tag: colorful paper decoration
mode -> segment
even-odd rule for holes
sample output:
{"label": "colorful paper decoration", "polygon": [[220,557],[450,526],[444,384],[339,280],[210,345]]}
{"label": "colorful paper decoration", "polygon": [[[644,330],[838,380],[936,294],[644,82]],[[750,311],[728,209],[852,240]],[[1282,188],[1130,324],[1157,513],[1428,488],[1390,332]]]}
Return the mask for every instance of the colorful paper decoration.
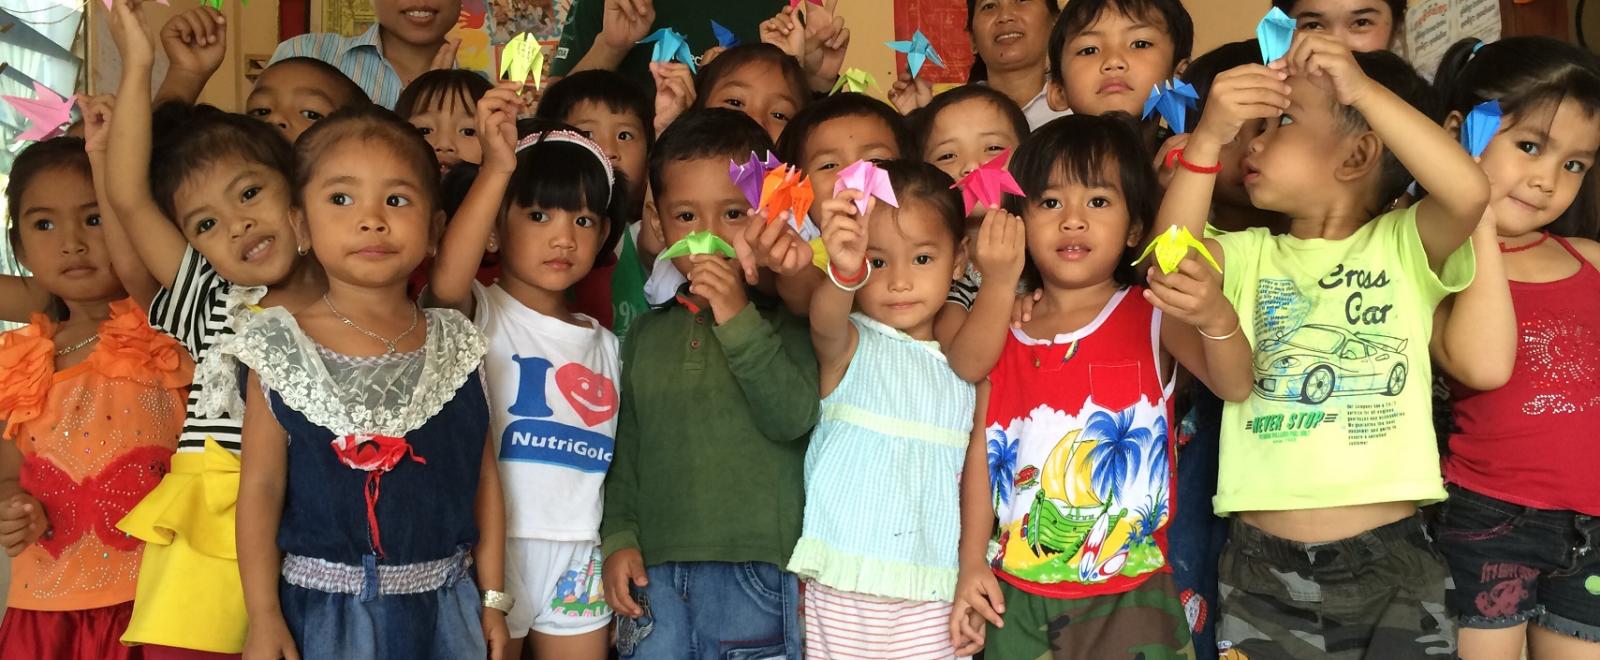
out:
{"label": "colorful paper decoration", "polygon": [[818,6],[824,6],[823,0],[789,0],[789,8],[798,8],[803,1],[807,1]]}
{"label": "colorful paper decoration", "polygon": [[686,64],[692,73],[697,73],[695,60],[685,36],[669,27],[660,29],[638,42],[642,44],[647,43],[654,43],[652,54],[652,61],[659,62],[670,62],[675,60]]}
{"label": "colorful paper decoration", "polygon": [[1270,63],[1284,57],[1289,52],[1297,22],[1277,7],[1273,7],[1258,24],[1256,32],[1264,63]]}
{"label": "colorful paper decoration", "polygon": [[842,72],[838,80],[830,91],[830,95],[837,93],[842,90],[855,93],[866,93],[869,89],[877,84],[874,77],[869,73],[858,68],[849,68]]}
{"label": "colorful paper decoration", "polygon": [[501,55],[501,64],[500,73],[503,78],[519,82],[527,80],[531,74],[536,90],[541,87],[544,64],[544,52],[536,37],[529,33],[521,33],[512,38],[503,48]]}
{"label": "colorful paper decoration", "polygon": [[860,160],[839,172],[834,187],[833,194],[837,195],[848,188],[866,193],[864,197],[853,201],[861,216],[865,218],[869,201],[868,197],[875,197],[891,206],[899,207],[888,173],[867,160]]}
{"label": "colorful paper decoration", "polygon": [[30,99],[22,97],[6,96],[2,98],[27,119],[28,126],[16,137],[16,142],[33,141],[40,141],[64,134],[64,126],[71,123],[71,113],[77,96],[62,97],[43,84],[36,81],[32,83],[36,98]]}
{"label": "colorful paper decoration", "polygon": [[765,160],[752,151],[749,158],[743,165],[730,159],[729,177],[743,192],[752,209],[760,208],[762,191],[766,174],[783,165],[769,150]]}
{"label": "colorful paper decoration", "polygon": [[1011,150],[1005,150],[964,177],[951,188],[959,188],[962,192],[965,208],[965,214],[970,215],[979,203],[990,209],[1001,205],[1003,192],[1021,196],[1025,194],[1012,175],[1004,166]]}
{"label": "colorful paper decoration", "polygon": [[1147,119],[1154,113],[1159,114],[1171,130],[1177,133],[1186,132],[1186,116],[1187,110],[1196,108],[1199,96],[1193,86],[1177,78],[1154,86],[1151,93],[1144,106],[1142,118]]}
{"label": "colorful paper decoration", "polygon": [[737,254],[732,245],[711,231],[697,231],[689,234],[668,248],[661,254],[660,259],[669,259],[683,256],[703,254],[720,254],[728,258],[736,258]]}
{"label": "colorful paper decoration", "polygon": [[797,230],[804,228],[804,220],[814,200],[814,194],[808,177],[799,169],[791,166],[786,166],[767,172],[763,183],[760,208],[766,215],[769,223],[775,221],[784,210],[791,211],[793,222]]}
{"label": "colorful paper decoration", "polygon": [[1196,250],[1216,271],[1221,272],[1221,268],[1202,242],[1196,238],[1186,227],[1171,226],[1166,231],[1154,238],[1134,262],[1134,266],[1141,262],[1154,250],[1157,262],[1163,273],[1170,274],[1177,270],[1182,260],[1191,249]]}
{"label": "colorful paper decoration", "polygon": [[735,34],[730,30],[716,21],[711,19],[710,23],[715,37],[719,47],[725,48],[731,48],[736,46],[740,43]]}
{"label": "colorful paper decoration", "polygon": [[1492,139],[1499,131],[1503,116],[1501,105],[1498,100],[1489,100],[1474,106],[1465,118],[1459,132],[1459,139],[1464,148],[1475,158],[1480,157]]}
{"label": "colorful paper decoration", "polygon": [[917,76],[925,62],[930,62],[940,68],[945,68],[945,64],[925,35],[919,30],[915,31],[910,40],[887,42],[888,47],[896,51],[906,54],[908,70],[913,78]]}

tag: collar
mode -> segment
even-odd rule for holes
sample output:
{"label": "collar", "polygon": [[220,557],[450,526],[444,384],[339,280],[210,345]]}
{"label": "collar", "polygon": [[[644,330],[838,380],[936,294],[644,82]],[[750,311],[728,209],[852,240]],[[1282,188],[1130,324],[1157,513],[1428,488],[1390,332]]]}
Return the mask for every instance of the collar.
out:
{"label": "collar", "polygon": [[[676,306],[681,306],[692,314],[698,314],[703,311],[710,312],[709,308],[702,309],[692,301],[689,291],[689,282],[684,282],[678,289],[674,296],[654,307],[658,309],[666,309]],[[760,310],[766,310],[782,305],[781,299],[773,296],[768,296],[755,287],[747,286],[745,288],[748,302]]]}
{"label": "collar", "polygon": [[379,33],[380,25],[376,22],[363,33],[354,37],[347,38],[340,48],[340,55],[357,48],[368,47],[372,48],[382,57],[382,50],[381,39]]}

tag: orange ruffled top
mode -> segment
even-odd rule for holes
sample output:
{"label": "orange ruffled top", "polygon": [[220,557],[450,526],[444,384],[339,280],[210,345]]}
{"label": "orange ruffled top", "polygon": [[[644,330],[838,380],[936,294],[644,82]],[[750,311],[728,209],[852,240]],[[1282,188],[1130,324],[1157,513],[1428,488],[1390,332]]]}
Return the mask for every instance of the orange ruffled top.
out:
{"label": "orange ruffled top", "polygon": [[54,323],[37,313],[29,326],[0,335],[0,421],[4,421],[3,438],[14,442],[24,458],[19,479],[24,490],[42,503],[50,528],[12,561],[8,606],[23,609],[53,611],[92,609],[133,600],[142,543],[117,529],[115,524],[158,483],[167,470],[184,419],[186,389],[193,375],[193,361],[176,341],[150,327],[143,310],[129,299],[111,304],[111,317],[100,324],[98,344],[84,361],[59,371],[55,367]]}

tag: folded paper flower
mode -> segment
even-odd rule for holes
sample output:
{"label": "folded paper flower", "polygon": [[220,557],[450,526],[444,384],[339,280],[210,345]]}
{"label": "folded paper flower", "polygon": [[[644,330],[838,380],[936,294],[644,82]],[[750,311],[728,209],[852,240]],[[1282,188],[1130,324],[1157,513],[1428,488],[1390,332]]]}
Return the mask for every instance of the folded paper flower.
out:
{"label": "folded paper flower", "polygon": [[689,234],[672,245],[660,255],[659,259],[670,259],[682,256],[705,254],[720,254],[728,258],[736,258],[737,254],[733,246],[717,235],[709,231],[697,231]]}
{"label": "folded paper flower", "polygon": [[804,228],[804,219],[814,200],[814,193],[808,177],[798,168],[787,166],[767,172],[763,182],[761,210],[766,214],[769,223],[776,220],[784,210],[792,212],[793,222],[797,230]]}
{"label": "folded paper flower", "polygon": [[2,98],[27,119],[28,126],[16,137],[16,142],[33,141],[41,141],[64,134],[64,126],[71,123],[71,112],[77,96],[62,97],[40,82],[34,81],[33,86],[36,98],[30,99],[22,97],[6,96]]}
{"label": "folded paper flower", "polygon": [[656,62],[670,62],[675,60],[686,64],[692,73],[697,73],[695,59],[690,49],[685,36],[669,27],[659,29],[637,43],[654,43],[651,59]]}
{"label": "folded paper flower", "polygon": [[710,20],[710,24],[719,47],[725,48],[731,48],[740,44],[740,42],[734,33],[726,27],[714,20]]}
{"label": "folded paper flower", "polygon": [[1153,114],[1159,114],[1171,130],[1177,133],[1186,132],[1186,112],[1197,107],[1198,95],[1193,86],[1177,78],[1155,85],[1144,106],[1142,118],[1147,119]]}
{"label": "folded paper flower", "polygon": [[943,61],[927,38],[921,31],[917,29],[910,40],[887,42],[888,47],[896,51],[906,54],[908,70],[912,77],[916,77],[925,62],[931,62],[940,68],[945,68]]}
{"label": "folded paper flower", "polygon": [[965,208],[965,214],[971,215],[975,207],[980,204],[992,209],[1001,205],[1004,192],[1020,196],[1025,194],[1005,165],[1011,150],[1005,150],[964,177],[951,188],[959,188],[962,192]]}
{"label": "folded paper flower", "polygon": [[891,206],[899,207],[888,173],[870,161],[860,160],[839,172],[833,190],[834,196],[847,189],[857,190],[866,194],[860,199],[853,201],[862,217],[866,215],[869,197],[875,197]]}
{"label": "folded paper flower", "polygon": [[752,209],[760,208],[763,185],[767,173],[781,166],[781,162],[769,150],[765,160],[752,151],[749,159],[743,164],[730,160],[730,178],[741,190]]}
{"label": "folded paper flower", "polygon": [[1459,138],[1464,148],[1475,158],[1480,157],[1492,139],[1499,131],[1503,116],[1501,105],[1497,100],[1489,100],[1474,106],[1464,120],[1460,129]]}
{"label": "folded paper flower", "polygon": [[1157,262],[1163,273],[1170,274],[1176,271],[1190,249],[1195,249],[1216,271],[1221,272],[1220,266],[1206,248],[1203,242],[1199,240],[1185,227],[1172,226],[1166,231],[1154,238],[1134,262],[1135,267],[1154,251]]}
{"label": "folded paper flower", "polygon": [[1277,7],[1272,7],[1258,24],[1256,32],[1264,63],[1270,63],[1284,57],[1289,52],[1297,22]]}
{"label": "folded paper flower", "polygon": [[522,33],[512,38],[502,49],[500,75],[509,80],[521,82],[532,76],[535,90],[541,86],[544,63],[544,54],[541,46],[531,33]]}
{"label": "folded paper flower", "polygon": [[858,68],[849,68],[842,72],[838,80],[832,88],[829,94],[835,94],[842,90],[855,93],[866,93],[869,89],[877,84],[874,77],[869,73]]}

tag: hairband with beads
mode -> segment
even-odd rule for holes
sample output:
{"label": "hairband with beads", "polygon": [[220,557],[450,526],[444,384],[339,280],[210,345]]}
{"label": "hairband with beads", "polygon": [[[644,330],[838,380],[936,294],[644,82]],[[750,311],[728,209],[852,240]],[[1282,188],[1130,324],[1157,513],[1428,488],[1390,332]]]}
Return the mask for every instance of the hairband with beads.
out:
{"label": "hairband with beads", "polygon": [[519,153],[528,147],[538,144],[557,142],[569,143],[582,147],[588,151],[600,162],[604,169],[608,184],[608,194],[607,201],[609,205],[615,185],[615,172],[610,159],[605,156],[598,144],[586,137],[576,132],[568,130],[557,130],[533,133],[521,139],[515,147],[515,152]]}

